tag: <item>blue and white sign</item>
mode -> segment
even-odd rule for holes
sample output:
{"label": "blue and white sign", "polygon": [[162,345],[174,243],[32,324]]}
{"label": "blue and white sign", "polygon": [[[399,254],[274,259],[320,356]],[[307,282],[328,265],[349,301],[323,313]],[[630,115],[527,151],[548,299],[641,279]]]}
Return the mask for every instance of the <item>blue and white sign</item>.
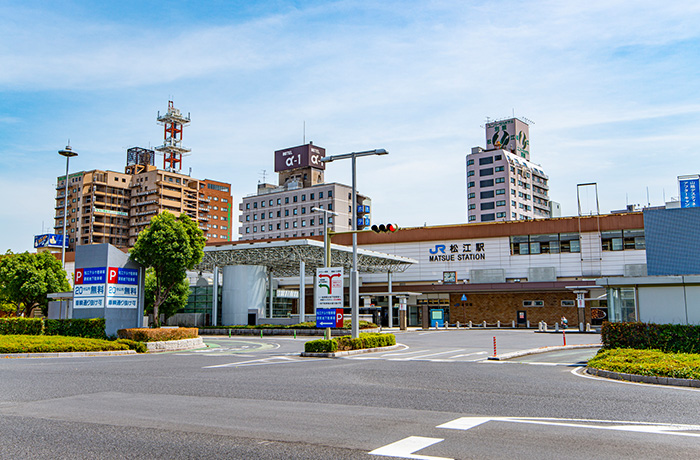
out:
{"label": "blue and white sign", "polygon": [[44,234],[42,235],[36,235],[34,238],[34,248],[40,248],[49,247],[53,248],[58,247],[58,248],[62,247],[64,240],[63,235],[55,234]]}
{"label": "blue and white sign", "polygon": [[700,206],[700,176],[695,175],[693,176],[682,176],[678,177],[679,183],[681,207],[683,208],[696,207]]}
{"label": "blue and white sign", "polygon": [[316,309],[316,326],[319,328],[331,327],[334,328],[339,327],[343,327],[343,309]]}
{"label": "blue and white sign", "polygon": [[131,269],[115,267],[93,267],[76,269],[74,287],[74,308],[138,308],[138,284],[139,280],[138,269]]}

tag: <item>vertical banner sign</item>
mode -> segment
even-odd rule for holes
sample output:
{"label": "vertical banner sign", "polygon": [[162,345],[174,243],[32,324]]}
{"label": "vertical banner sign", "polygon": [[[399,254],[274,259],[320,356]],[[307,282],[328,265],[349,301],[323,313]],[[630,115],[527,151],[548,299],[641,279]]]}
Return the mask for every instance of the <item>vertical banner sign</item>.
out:
{"label": "vertical banner sign", "polygon": [[696,176],[681,176],[678,178],[679,182],[681,208],[697,207],[700,206],[700,176],[694,175]]}
{"label": "vertical banner sign", "polygon": [[125,268],[109,267],[107,279],[107,308],[138,308],[138,269],[129,269]]}
{"label": "vertical banner sign", "polygon": [[107,271],[105,267],[98,267],[94,268],[83,268],[75,270],[74,287],[74,308],[104,308],[105,288],[106,275]]}
{"label": "vertical banner sign", "polygon": [[322,309],[332,309],[343,308],[344,289],[343,282],[343,267],[330,267],[328,268],[317,268],[316,276],[315,301],[315,310]]}

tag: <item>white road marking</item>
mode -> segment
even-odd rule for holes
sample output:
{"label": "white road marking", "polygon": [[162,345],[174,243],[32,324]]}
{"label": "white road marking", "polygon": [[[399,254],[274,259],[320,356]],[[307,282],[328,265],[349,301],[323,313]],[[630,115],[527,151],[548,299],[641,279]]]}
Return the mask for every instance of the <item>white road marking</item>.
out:
{"label": "white road marking", "polygon": [[605,430],[639,432],[657,434],[696,437],[700,437],[700,433],[690,433],[686,431],[700,431],[700,425],[692,425],[660,423],[606,420],[577,419],[536,418],[524,417],[462,417],[436,427],[441,428],[461,430],[468,430],[476,426],[492,421],[542,425]]}
{"label": "white road marking", "polygon": [[454,349],[456,350],[451,350],[442,352],[430,353],[424,355],[405,358],[391,358],[389,359],[393,361],[410,360],[419,360],[430,356],[434,356],[462,351],[464,351],[464,349]]}
{"label": "white road marking", "polygon": [[314,361],[320,361],[324,358],[310,359],[302,359],[304,360],[290,358],[285,356],[276,356],[272,357],[254,360],[230,363],[202,367],[204,369],[230,367],[242,367],[264,365],[284,364],[291,363],[300,363]]}
{"label": "white road marking", "polygon": [[476,355],[480,355],[487,354],[487,352],[483,351],[479,351],[481,352],[476,352],[464,354],[461,354],[450,357],[450,359],[455,359],[460,357],[464,357]]}
{"label": "white road marking", "polygon": [[444,440],[440,438],[434,438],[414,436],[410,436],[399,441],[392,443],[369,452],[370,455],[376,455],[414,459],[423,460],[453,460],[444,457],[426,456],[413,454],[418,451]]}

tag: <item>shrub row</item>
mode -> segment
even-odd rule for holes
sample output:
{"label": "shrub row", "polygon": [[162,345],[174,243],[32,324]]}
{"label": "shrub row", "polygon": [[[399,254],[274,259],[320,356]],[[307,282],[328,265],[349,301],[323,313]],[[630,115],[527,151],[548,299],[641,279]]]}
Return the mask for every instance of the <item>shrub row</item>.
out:
{"label": "shrub row", "polygon": [[682,353],[700,353],[700,326],[668,324],[659,324],[635,322],[627,323],[615,323],[605,322],[600,333],[604,349],[624,348],[641,349],[657,349],[665,352]]}
{"label": "shrub row", "polygon": [[39,318],[31,318],[14,317],[10,318],[0,318],[0,335],[41,335],[43,331],[43,320]]}
{"label": "shrub row", "polygon": [[0,335],[55,335],[79,337],[99,339],[106,339],[104,318],[86,319],[58,319],[24,318],[0,318]]}
{"label": "shrub row", "polygon": [[618,372],[641,375],[691,379],[700,379],[700,354],[678,353],[666,353],[656,350],[618,349],[602,349],[595,357],[588,362],[588,366],[613,372]]}
{"label": "shrub row", "polygon": [[128,344],[114,341],[86,338],[55,336],[15,335],[4,335],[0,337],[0,353],[43,353],[70,352],[107,351],[126,350],[130,348]]}
{"label": "shrub row", "polygon": [[150,342],[161,341],[178,340],[194,338],[198,337],[199,328],[184,328],[141,328],[121,329],[117,331],[117,336],[121,339],[126,339],[139,342]]}
{"label": "shrub row", "polygon": [[351,336],[343,336],[326,340],[316,340],[305,342],[305,352],[314,353],[328,353],[338,351],[343,351],[391,346],[396,344],[396,339],[393,334],[361,333],[358,338],[352,340]]}
{"label": "shrub row", "polygon": [[101,339],[106,339],[105,326],[105,318],[94,318],[92,319],[48,319],[44,320],[45,324],[44,329],[44,335],[56,335],[88,338]]}

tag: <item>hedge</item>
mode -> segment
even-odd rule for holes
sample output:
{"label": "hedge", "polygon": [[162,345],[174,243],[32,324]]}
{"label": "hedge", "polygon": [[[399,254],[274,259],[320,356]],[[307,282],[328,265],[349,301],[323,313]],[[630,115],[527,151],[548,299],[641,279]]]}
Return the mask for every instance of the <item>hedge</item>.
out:
{"label": "hedge", "polygon": [[700,354],[676,353],[667,353],[656,350],[618,349],[601,349],[593,359],[589,360],[587,365],[593,368],[638,375],[655,376],[690,379],[700,379]]}
{"label": "hedge", "polygon": [[4,335],[0,337],[0,353],[45,353],[68,352],[107,351],[126,350],[130,349],[128,344],[111,341],[96,339],[56,336],[15,335]]}
{"label": "hedge", "polygon": [[352,340],[351,336],[343,336],[326,340],[316,340],[310,341],[305,343],[305,352],[312,353],[327,353],[332,352],[392,346],[396,344],[396,337],[392,334],[366,333],[361,333],[358,338]]}
{"label": "hedge", "polygon": [[105,318],[95,318],[91,319],[45,319],[44,335],[54,335],[80,337],[86,338],[103,339],[107,338],[105,331]]}
{"label": "hedge", "polygon": [[700,353],[700,326],[669,324],[659,324],[635,322],[627,323],[613,323],[607,322],[602,325],[601,336],[604,349],[622,348],[641,349],[655,349],[672,353]]}
{"label": "hedge", "polygon": [[199,332],[198,328],[132,328],[130,329],[121,329],[117,331],[117,336],[121,339],[127,339],[139,342],[146,342],[165,341],[187,339],[199,337],[198,331]]}
{"label": "hedge", "polygon": [[11,318],[0,318],[0,335],[41,335],[43,330],[43,320],[40,318],[30,318],[15,317]]}

